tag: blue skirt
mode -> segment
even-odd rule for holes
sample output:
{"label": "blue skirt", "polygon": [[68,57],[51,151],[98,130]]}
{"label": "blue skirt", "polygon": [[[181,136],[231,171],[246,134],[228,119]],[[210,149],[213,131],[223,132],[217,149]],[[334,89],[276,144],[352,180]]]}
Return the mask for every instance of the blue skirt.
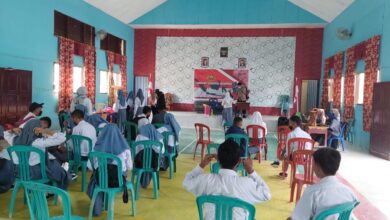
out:
{"label": "blue skirt", "polygon": [[14,169],[13,163],[9,160],[0,158],[0,193],[2,193],[6,192],[10,189],[13,184],[15,180]]}

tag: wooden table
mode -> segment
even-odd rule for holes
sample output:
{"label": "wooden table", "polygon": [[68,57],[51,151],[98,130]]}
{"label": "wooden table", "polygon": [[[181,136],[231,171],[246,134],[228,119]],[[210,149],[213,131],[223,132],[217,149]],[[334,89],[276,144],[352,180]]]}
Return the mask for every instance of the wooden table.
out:
{"label": "wooden table", "polygon": [[310,134],[318,134],[325,135],[324,146],[327,147],[328,130],[328,127],[326,126],[308,126],[307,132]]}

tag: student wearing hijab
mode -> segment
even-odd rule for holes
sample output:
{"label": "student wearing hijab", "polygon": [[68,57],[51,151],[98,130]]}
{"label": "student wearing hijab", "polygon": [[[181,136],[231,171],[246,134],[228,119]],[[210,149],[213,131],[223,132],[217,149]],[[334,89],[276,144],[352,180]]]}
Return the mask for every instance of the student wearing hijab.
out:
{"label": "student wearing hijab", "polygon": [[87,110],[85,113],[86,115],[90,115],[93,113],[93,109],[92,102],[87,96],[87,90],[85,86],[77,88],[76,97],[75,96],[71,103],[70,110],[72,113],[75,109],[75,107],[77,104],[85,106]]}
{"label": "student wearing hijab", "polygon": [[[163,137],[152,124],[149,123],[143,126],[142,126],[136,138],[136,141],[151,140],[158,141],[162,143],[163,145]],[[134,164],[136,168],[142,168],[143,154],[144,150],[142,145],[137,145],[135,151],[136,157],[135,155]],[[156,146],[153,147],[152,160],[152,166],[153,168],[157,168],[158,164],[158,159],[160,151],[160,149]],[[141,185],[144,189],[145,188],[150,184],[151,178],[151,174],[149,173],[145,173],[147,174],[142,174],[141,181]],[[161,158],[160,166],[165,168],[165,159]],[[164,145],[161,151],[162,155],[160,156],[164,156],[163,155],[165,151]]]}
{"label": "student wearing hijab", "polygon": [[[33,119],[26,124],[22,130],[13,130],[4,132],[4,137],[6,141],[12,145],[25,145],[35,147],[45,152],[48,147],[57,146],[65,142],[66,140],[65,134],[58,132],[53,132],[46,129],[42,129],[39,119]],[[71,179],[69,174],[60,164],[52,154],[47,153],[46,164],[46,172],[49,179],[57,183],[57,187],[66,190],[67,186]],[[40,171],[40,159],[46,159],[44,158],[39,158],[38,154],[33,153],[29,157],[30,173],[33,179],[37,179],[41,178]],[[18,165],[17,155],[13,153],[14,164]]]}
{"label": "student wearing hijab", "polygon": [[[328,129],[329,138],[335,137],[339,137],[341,133],[341,129],[340,114],[338,110],[339,109],[332,109],[331,114],[329,114],[329,119],[330,125]],[[338,140],[336,139],[335,138],[332,142],[331,148],[336,149],[338,148]],[[322,141],[323,143],[323,140]]]}
{"label": "student wearing hijab", "polygon": [[131,121],[134,117],[134,95],[133,91],[130,91],[128,94],[126,101],[127,107],[126,111],[127,113],[127,121]]}
{"label": "student wearing hijab", "polygon": [[144,105],[144,95],[142,89],[138,89],[134,103],[134,117],[136,117],[140,114],[142,114],[142,112]]}
{"label": "student wearing hijab", "polygon": [[157,96],[156,110],[157,109],[164,109],[166,108],[166,104],[165,97],[164,93],[158,89],[157,88],[155,92]]}
{"label": "student wearing hijab", "polygon": [[229,92],[226,92],[225,95],[224,99],[222,101],[223,110],[222,113],[222,119],[223,123],[228,123],[232,124],[233,122],[233,111],[232,106],[235,102],[235,101],[231,96]]}
{"label": "student wearing hijab", "polygon": [[[265,128],[265,135],[267,135],[267,129],[266,124],[263,120],[261,113],[259,111],[255,111],[252,116],[252,120],[251,124],[256,125],[257,125],[261,126]],[[248,150],[250,154],[255,154],[259,152],[259,148],[255,146],[256,147],[249,147]],[[261,139],[267,137],[263,137],[262,132],[259,131],[258,133],[258,137],[257,138]],[[249,129],[248,134],[249,137],[253,137],[253,133],[252,129]],[[255,159],[257,159],[257,154],[256,157]]]}
{"label": "student wearing hijab", "polygon": [[119,128],[122,133],[124,132],[124,123],[126,120],[126,111],[127,105],[124,94],[122,90],[118,90],[117,96],[118,96],[115,104],[114,111],[117,112],[118,116],[117,124]]}
{"label": "student wearing hijab", "polygon": [[[181,128],[179,124],[172,113],[166,113],[164,120],[164,126],[160,127],[162,128],[157,129],[162,135],[164,131],[165,132],[173,132],[175,136],[175,137],[169,137],[168,142],[168,146],[164,146],[169,153],[173,153],[173,146],[176,144],[176,151],[175,153],[177,157],[177,153],[179,144],[179,139]],[[163,168],[162,166],[163,171],[167,169],[169,164],[168,157],[165,157],[165,163]],[[174,138],[176,139],[176,143],[175,142],[174,144]]]}
{"label": "student wearing hijab", "polygon": [[[114,124],[107,124],[101,132],[95,145],[94,151],[98,152],[102,152],[112,154],[118,156],[121,161],[122,165],[122,174],[124,179],[126,180],[127,172],[133,169],[133,165],[132,158],[129,145],[126,140],[121,133],[118,127]],[[90,198],[92,198],[93,192],[95,187],[98,182],[98,165],[97,161],[94,161],[94,168],[88,187],[87,193]],[[100,216],[102,210],[103,204],[103,193],[99,193],[95,202],[93,210],[93,216]],[[109,185],[111,185],[110,180],[117,181],[117,165],[114,160],[111,164],[108,165],[108,169]]]}
{"label": "student wearing hijab", "polygon": [[15,178],[14,177],[14,168],[13,164],[10,160],[9,154],[8,153],[6,149],[9,145],[7,141],[4,140],[4,129],[1,125],[0,128],[0,193],[4,193],[8,191],[12,186],[14,182]]}

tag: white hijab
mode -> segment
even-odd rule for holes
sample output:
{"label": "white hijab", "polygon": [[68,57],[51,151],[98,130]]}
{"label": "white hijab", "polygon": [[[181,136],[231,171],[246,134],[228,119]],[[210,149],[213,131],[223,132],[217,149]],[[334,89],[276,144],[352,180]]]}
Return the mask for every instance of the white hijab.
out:
{"label": "white hijab", "polygon": [[258,125],[265,126],[265,122],[263,121],[261,113],[258,111],[257,111],[253,113],[252,118],[252,124],[256,124]]}

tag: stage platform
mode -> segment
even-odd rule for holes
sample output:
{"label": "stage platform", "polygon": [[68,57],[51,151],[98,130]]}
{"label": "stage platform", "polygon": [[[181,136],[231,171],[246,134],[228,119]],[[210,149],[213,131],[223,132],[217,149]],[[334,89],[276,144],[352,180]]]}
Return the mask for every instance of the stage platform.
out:
{"label": "stage platform", "polygon": [[[181,126],[181,127],[186,128],[194,128],[194,124],[196,123],[200,123],[208,125],[211,129],[223,130],[222,123],[222,116],[220,115],[216,115],[208,117],[207,117],[203,114],[198,113],[194,112],[172,111],[171,112],[176,118]],[[268,131],[270,133],[276,133],[277,129],[277,124],[278,116],[269,116],[263,115],[263,120],[266,122]],[[246,127],[246,125],[250,124],[251,120],[250,116],[249,118],[244,119],[244,127]]]}

